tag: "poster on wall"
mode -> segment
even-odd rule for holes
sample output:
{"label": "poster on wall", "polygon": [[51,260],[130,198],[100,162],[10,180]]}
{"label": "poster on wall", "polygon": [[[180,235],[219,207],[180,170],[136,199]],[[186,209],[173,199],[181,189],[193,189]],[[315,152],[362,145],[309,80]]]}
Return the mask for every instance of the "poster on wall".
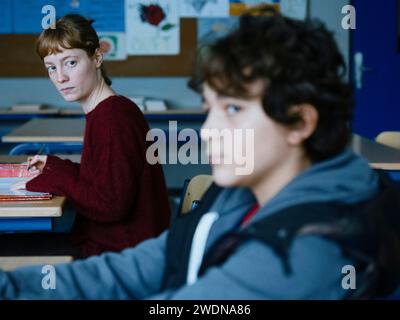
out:
{"label": "poster on wall", "polygon": [[[42,30],[42,20],[48,11],[41,12],[43,7],[50,5],[54,7],[57,19],[67,14],[79,14],[94,20],[93,27],[99,32],[125,32],[124,13],[124,0],[104,0],[100,1],[96,0],[13,0],[10,18],[12,21],[12,33],[40,33]],[[6,5],[6,1],[0,2],[0,10],[3,2]]]}
{"label": "poster on wall", "polygon": [[35,33],[39,33],[43,30],[42,27],[42,20],[44,16],[41,12],[43,7],[46,5],[56,6],[56,0],[14,0],[13,3],[12,13],[13,29],[13,33],[22,34]]}
{"label": "poster on wall", "polygon": [[180,28],[178,10],[178,0],[126,0],[125,15],[127,43],[127,53],[130,55],[174,55],[179,54],[180,48]]}
{"label": "poster on wall", "polygon": [[88,5],[88,1],[86,0],[53,0],[53,4],[51,5],[54,5],[56,10],[56,15],[57,17],[61,17],[67,14],[76,14],[87,15]]}
{"label": "poster on wall", "polygon": [[104,60],[123,60],[127,58],[126,45],[126,38],[125,33],[119,32],[99,32],[98,35],[99,36],[100,48],[103,53]]}
{"label": "poster on wall", "polygon": [[84,7],[82,7],[82,12],[88,17],[94,20],[93,27],[99,32],[125,32],[124,9],[124,0],[100,0],[102,1],[94,0],[69,0],[64,2],[75,1],[75,4],[79,4]]}
{"label": "poster on wall", "polygon": [[96,0],[54,0],[55,4],[57,16],[60,17],[69,14],[80,14],[95,21],[92,26],[99,32],[125,32],[124,15],[124,0],[104,0],[100,1]]}
{"label": "poster on wall", "polygon": [[12,5],[11,0],[0,0],[0,34],[4,34],[11,33],[12,31]]}
{"label": "poster on wall", "polygon": [[229,16],[229,0],[180,0],[180,16],[183,17],[225,17]]}

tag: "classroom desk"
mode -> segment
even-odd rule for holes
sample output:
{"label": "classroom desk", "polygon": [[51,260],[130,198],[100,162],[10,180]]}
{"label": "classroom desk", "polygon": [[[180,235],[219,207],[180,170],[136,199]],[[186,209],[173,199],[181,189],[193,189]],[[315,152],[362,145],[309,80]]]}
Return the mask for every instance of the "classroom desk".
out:
{"label": "classroom desk", "polygon": [[7,116],[11,117],[15,116],[19,116],[23,115],[28,117],[37,116],[55,115],[60,113],[60,110],[57,108],[46,108],[39,110],[33,110],[31,111],[14,109],[10,108],[0,108],[0,116]]}
{"label": "classroom desk", "polygon": [[60,217],[62,214],[62,208],[65,202],[65,197],[57,196],[53,196],[50,200],[36,201],[2,201],[0,204],[0,218],[10,218],[33,217]]}
{"label": "classroom desk", "polygon": [[[53,230],[53,219],[58,218],[62,216],[62,209],[65,203],[66,199],[65,197],[57,196],[53,196],[51,200],[37,201],[20,201],[16,202],[10,201],[0,203],[0,231],[49,231]],[[0,156],[0,163],[20,163],[27,160],[27,156]]]}
{"label": "classroom desk", "polygon": [[[70,118],[66,119],[58,118],[36,118],[30,120],[2,136],[2,142],[9,143],[58,143],[63,142],[82,143],[84,134],[85,118]],[[148,116],[155,116],[150,123],[150,128],[158,128],[168,132],[168,121],[177,120],[177,129],[191,128],[199,130],[204,117],[204,113],[183,113],[169,112],[157,113],[147,113]]]}
{"label": "classroom desk", "polygon": [[5,232],[16,231],[20,232],[25,231],[53,231],[53,218],[60,217],[62,216],[62,208],[66,200],[65,197],[53,196],[52,199],[43,201],[10,201],[0,203],[0,232]]}
{"label": "classroom desk", "polygon": [[2,142],[13,143],[23,143],[36,142],[40,143],[53,142],[75,142],[82,143],[83,141],[84,128],[85,124],[84,119],[69,119],[47,118],[35,118],[16,128],[2,137]]}
{"label": "classroom desk", "polygon": [[[2,142],[9,143],[28,143],[32,142],[41,143],[68,142],[79,143],[83,143],[83,138],[85,123],[85,119],[81,118],[69,118],[65,119],[59,118],[36,118],[30,120],[6,134],[2,138]],[[150,128],[160,128],[164,130],[168,129],[166,122],[170,120],[183,120],[177,123],[178,130],[179,129],[189,126],[188,122],[191,122],[190,127],[198,129],[204,119],[204,112],[191,112],[189,113],[172,111],[170,112],[148,112],[146,113],[148,117],[153,116],[152,120],[157,123],[150,123]],[[161,121],[164,125],[159,125]],[[193,121],[198,123],[194,124]]]}

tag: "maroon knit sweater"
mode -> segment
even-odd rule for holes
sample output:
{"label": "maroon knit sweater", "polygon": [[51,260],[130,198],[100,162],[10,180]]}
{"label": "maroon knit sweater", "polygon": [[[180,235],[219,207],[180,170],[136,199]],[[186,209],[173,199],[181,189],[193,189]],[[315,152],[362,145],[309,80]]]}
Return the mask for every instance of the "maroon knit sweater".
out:
{"label": "maroon knit sweater", "polygon": [[146,160],[146,150],[151,142],[146,142],[146,135],[149,129],[142,113],[133,102],[123,96],[111,96],[98,104],[96,108],[86,115],[86,124],[82,156],[80,165],[54,156],[49,156],[42,174],[27,183],[27,190],[34,191],[49,192],[53,194],[66,196],[75,207],[77,214],[73,230],[73,242],[80,247],[85,256],[99,254],[105,251],[119,251],[124,248],[133,246],[147,238],[156,236],[168,226],[170,213],[167,191],[161,165],[150,165]]}

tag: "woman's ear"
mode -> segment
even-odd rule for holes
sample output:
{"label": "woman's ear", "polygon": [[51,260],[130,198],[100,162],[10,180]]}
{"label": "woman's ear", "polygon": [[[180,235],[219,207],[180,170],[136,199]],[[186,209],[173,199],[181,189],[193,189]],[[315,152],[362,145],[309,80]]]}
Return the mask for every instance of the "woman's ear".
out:
{"label": "woman's ear", "polygon": [[103,62],[103,54],[101,50],[99,49],[101,48],[97,48],[95,52],[94,57],[96,65],[96,68],[100,68]]}
{"label": "woman's ear", "polygon": [[292,145],[296,145],[300,144],[305,140],[311,136],[314,132],[317,126],[318,120],[318,112],[314,106],[309,104],[300,104],[302,105],[297,105],[292,108],[291,112],[299,118],[298,122],[291,127],[287,136],[288,143]]}

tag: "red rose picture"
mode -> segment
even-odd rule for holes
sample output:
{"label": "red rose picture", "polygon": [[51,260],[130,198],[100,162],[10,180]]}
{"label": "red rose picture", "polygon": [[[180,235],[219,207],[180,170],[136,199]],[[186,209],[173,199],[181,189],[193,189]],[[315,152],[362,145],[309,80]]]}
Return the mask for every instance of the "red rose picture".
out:
{"label": "red rose picture", "polygon": [[157,26],[164,20],[166,16],[162,8],[157,4],[145,5],[141,4],[140,10],[140,14],[141,20],[155,26]]}

